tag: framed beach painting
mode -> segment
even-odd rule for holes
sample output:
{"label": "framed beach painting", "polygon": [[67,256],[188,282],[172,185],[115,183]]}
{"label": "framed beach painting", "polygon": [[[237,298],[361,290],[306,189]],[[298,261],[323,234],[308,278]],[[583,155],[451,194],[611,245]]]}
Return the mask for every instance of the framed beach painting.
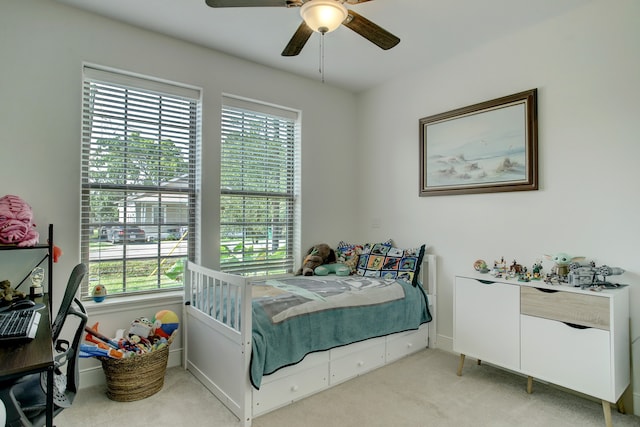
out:
{"label": "framed beach painting", "polygon": [[419,195],[424,196],[538,190],[537,109],[537,88],[420,119],[419,159],[420,164]]}

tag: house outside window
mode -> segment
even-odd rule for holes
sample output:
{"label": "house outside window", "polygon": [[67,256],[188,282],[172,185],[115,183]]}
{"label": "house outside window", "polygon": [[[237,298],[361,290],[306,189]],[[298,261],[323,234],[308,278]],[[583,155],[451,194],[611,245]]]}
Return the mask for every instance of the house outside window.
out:
{"label": "house outside window", "polygon": [[93,287],[99,284],[105,287],[111,297],[176,290],[182,287],[182,264],[185,259],[195,260],[197,244],[195,230],[198,199],[197,186],[199,150],[201,97],[199,89],[108,70],[93,66],[84,66],[83,74],[81,238],[81,260],[89,266],[88,279],[81,285],[81,298],[90,298]]}
{"label": "house outside window", "polygon": [[289,273],[293,271],[295,254],[299,252],[299,190],[300,175],[299,112],[231,97],[225,96],[223,100],[221,152],[220,241],[220,266],[223,271],[245,275],[263,275]]}

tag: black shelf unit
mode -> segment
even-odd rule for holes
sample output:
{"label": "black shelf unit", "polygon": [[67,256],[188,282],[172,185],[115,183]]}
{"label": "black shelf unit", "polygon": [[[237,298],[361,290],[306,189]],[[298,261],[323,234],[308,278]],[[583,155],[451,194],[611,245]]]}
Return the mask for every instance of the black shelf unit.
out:
{"label": "black shelf unit", "polygon": [[[46,253],[43,257],[33,268],[40,266],[47,260],[47,291],[48,301],[52,301],[53,270],[53,249],[54,245],[53,234],[53,224],[49,224],[48,229],[48,238],[46,244],[38,244],[28,247],[19,247],[16,245],[0,245],[0,251],[11,250],[41,250],[46,249]],[[17,289],[30,277],[31,271],[13,288]],[[52,314],[52,304],[50,303],[49,305],[50,317]],[[26,294],[30,293],[28,291],[20,290]]]}

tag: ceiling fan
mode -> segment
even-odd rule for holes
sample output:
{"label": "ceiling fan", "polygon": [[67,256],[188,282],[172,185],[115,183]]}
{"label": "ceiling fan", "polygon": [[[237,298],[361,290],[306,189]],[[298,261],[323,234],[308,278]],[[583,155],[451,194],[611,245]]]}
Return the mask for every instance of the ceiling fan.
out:
{"label": "ceiling fan", "polygon": [[367,19],[353,11],[346,8],[343,3],[354,5],[372,0],[206,0],[207,5],[214,8],[241,7],[301,7],[300,12],[303,20],[283,51],[281,56],[294,56],[298,55],[314,31],[324,34],[330,32],[343,25],[349,28],[376,45],[385,50],[392,48],[400,42],[399,38]]}

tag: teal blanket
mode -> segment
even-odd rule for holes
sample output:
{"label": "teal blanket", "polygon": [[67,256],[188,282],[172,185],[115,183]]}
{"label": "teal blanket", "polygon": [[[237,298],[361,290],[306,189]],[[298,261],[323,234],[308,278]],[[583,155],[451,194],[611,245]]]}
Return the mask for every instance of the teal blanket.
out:
{"label": "teal blanket", "polygon": [[431,321],[427,298],[421,286],[414,286],[402,280],[388,280],[355,276],[342,277],[336,276],[308,277],[297,276],[288,278],[254,283],[252,287],[253,299],[253,325],[250,375],[253,386],[259,389],[263,375],[268,375],[284,367],[298,363],[308,354],[398,332],[417,329],[421,324]]}

